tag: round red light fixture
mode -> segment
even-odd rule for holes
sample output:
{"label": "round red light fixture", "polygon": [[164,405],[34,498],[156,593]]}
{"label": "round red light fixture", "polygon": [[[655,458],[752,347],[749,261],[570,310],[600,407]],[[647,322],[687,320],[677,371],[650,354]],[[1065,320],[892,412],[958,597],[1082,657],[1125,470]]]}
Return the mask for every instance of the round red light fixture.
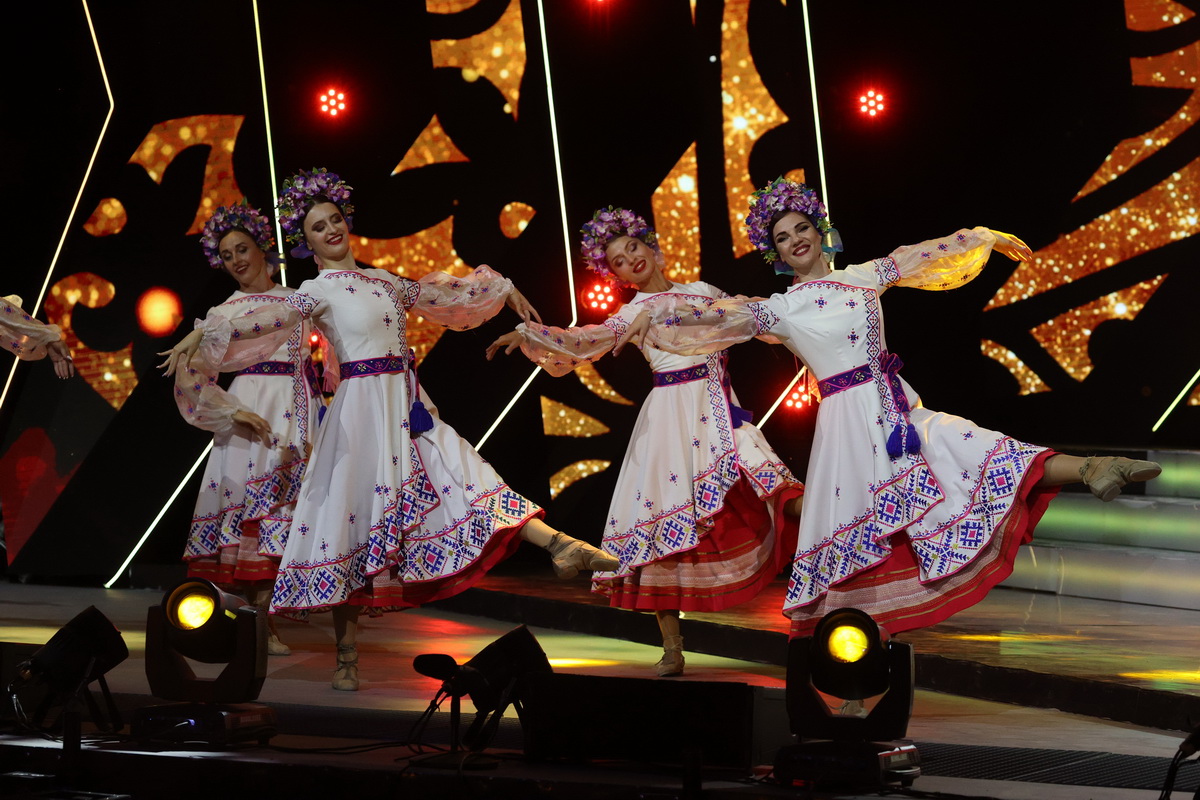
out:
{"label": "round red light fixture", "polygon": [[884,95],[872,89],[859,97],[859,103],[860,113],[874,118],[884,111]]}
{"label": "round red light fixture", "polygon": [[331,117],[335,117],[344,112],[346,108],[346,96],[344,92],[332,87],[320,94],[319,99],[321,112]]}

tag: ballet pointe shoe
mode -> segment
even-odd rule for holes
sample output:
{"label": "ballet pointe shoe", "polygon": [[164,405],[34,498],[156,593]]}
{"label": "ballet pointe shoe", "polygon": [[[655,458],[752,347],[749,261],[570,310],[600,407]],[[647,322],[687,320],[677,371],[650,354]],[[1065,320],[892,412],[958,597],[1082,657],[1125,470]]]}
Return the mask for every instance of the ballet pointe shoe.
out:
{"label": "ballet pointe shoe", "polygon": [[550,544],[547,548],[552,557],[552,564],[557,577],[565,579],[574,577],[582,570],[605,571],[615,570],[620,562],[616,557],[585,542],[569,536],[558,531],[553,536]]}
{"label": "ballet pointe shoe", "polygon": [[683,654],[683,637],[677,635],[664,638],[664,655],[655,666],[655,670],[658,677],[671,677],[683,674],[685,662]]}
{"label": "ballet pointe shoe", "polygon": [[1111,501],[1121,493],[1122,488],[1131,482],[1143,482],[1157,477],[1162,471],[1159,463],[1142,460],[1133,460],[1121,457],[1088,457],[1080,469],[1080,475],[1084,483],[1096,497],[1105,502]]}
{"label": "ballet pointe shoe", "polygon": [[267,642],[267,651],[269,656],[286,656],[291,654],[290,648],[280,640],[275,633],[270,633]]}
{"label": "ballet pointe shoe", "polygon": [[355,645],[337,645],[337,665],[332,682],[332,689],[343,691],[357,691],[359,687],[358,668],[358,655]]}

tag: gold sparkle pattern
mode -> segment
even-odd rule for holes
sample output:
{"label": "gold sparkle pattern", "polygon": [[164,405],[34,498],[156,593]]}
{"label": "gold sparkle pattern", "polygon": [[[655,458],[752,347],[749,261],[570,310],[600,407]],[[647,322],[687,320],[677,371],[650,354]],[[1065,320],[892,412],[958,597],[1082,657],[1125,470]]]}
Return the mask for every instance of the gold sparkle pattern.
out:
{"label": "gold sparkle pattern", "polygon": [[513,201],[505,205],[501,212],[499,222],[501,231],[506,238],[514,239],[521,235],[537,212],[533,207],[523,202]]}
{"label": "gold sparkle pattern", "polygon": [[391,173],[395,175],[407,170],[439,163],[467,162],[468,158],[460,151],[443,129],[436,114],[418,136],[415,142],[404,155],[401,161]]}
{"label": "gold sparkle pattern", "polygon": [[[1121,264],[1133,258],[1189,237],[1200,231],[1200,215],[1195,198],[1200,187],[1200,157],[1147,190],[1037,251],[1032,262],[1020,264],[986,307],[986,311],[1023,300]],[[1032,328],[1037,341],[1073,379],[1082,380],[1093,368],[1086,351],[1090,335],[1101,322],[1110,319],[1133,319],[1166,277],[1160,276],[1091,301]],[[1152,131],[1119,143],[1080,192],[1080,196],[1118,179],[1146,157],[1164,147],[1195,123],[1200,102],[1194,94],[1178,113]],[[1134,85],[1195,89],[1200,75],[1200,40],[1166,54],[1131,59]],[[1169,0],[1126,0],[1127,22],[1132,30],[1159,30],[1180,24],[1194,15]],[[1025,387],[1040,379],[1021,361],[1002,358],[1001,348],[984,348],[985,353],[1005,364]]]}
{"label": "gold sparkle pattern", "polygon": [[121,232],[127,222],[127,213],[122,203],[116,198],[109,197],[101,200],[83,227],[88,234],[97,237],[113,235]]}
{"label": "gold sparkle pattern", "polygon": [[[432,227],[408,236],[385,239],[374,239],[359,236],[354,241],[354,252],[357,259],[373,266],[413,280],[438,270],[460,277],[468,275],[472,270],[459,257],[453,246],[453,220],[452,216]],[[416,354],[417,365],[421,362],[446,330],[443,326],[410,311],[407,315],[407,341]]]}
{"label": "gold sparkle pattern", "polygon": [[683,283],[699,280],[700,268],[699,205],[698,200],[696,143],[693,142],[652,195],[652,211],[659,244],[666,258],[665,276],[670,280]]}
{"label": "gold sparkle pattern", "polygon": [[581,382],[587,389],[600,398],[617,404],[631,406],[635,404],[630,400],[619,393],[602,377],[593,363],[589,362],[584,362],[575,368],[574,372]]}
{"label": "gold sparkle pattern", "polygon": [[116,410],[120,409],[139,382],[131,365],[132,344],[115,351],[102,351],[92,350],[82,343],[72,326],[72,312],[76,305],[98,308],[108,305],[115,296],[115,285],[92,273],[80,272],[61,279],[52,286],[45,303],[45,308],[49,321],[61,327],[73,358],[76,370],[89,386]]}
{"label": "gold sparkle pattern", "polygon": [[580,437],[591,437],[608,433],[611,429],[595,418],[567,405],[541,395],[541,403],[544,433],[549,436]]}
{"label": "gold sparkle pattern", "polygon": [[611,466],[611,461],[599,459],[585,459],[573,463],[554,473],[549,479],[550,493],[552,499],[568,487],[577,481],[603,471]]}
{"label": "gold sparkle pattern", "polygon": [[[524,38],[523,23],[519,0],[511,0],[505,11],[492,27],[482,33],[460,40],[435,40],[430,43],[433,67],[456,67],[461,69],[464,80],[471,82],[483,78],[494,84],[506,99],[504,111],[515,118],[517,113],[520,83],[523,77],[526,59],[526,46]],[[427,0],[426,8],[430,13],[453,14],[469,8],[475,3],[438,2]]]}
{"label": "gold sparkle pattern", "polygon": [[1026,395],[1050,391],[1050,387],[1045,384],[1043,380],[1009,349],[991,340],[983,339],[981,343],[981,350],[984,355],[994,359],[1004,366],[1016,377],[1020,384],[1019,395]]}
{"label": "gold sparkle pattern", "polygon": [[728,211],[735,258],[754,250],[743,230],[750,196],[757,189],[751,182],[749,172],[749,157],[755,142],[768,131],[786,122],[787,117],[774,101],[759,77],[751,56],[746,25],[750,0],[727,0],[723,8],[721,68],[725,172]]}
{"label": "gold sparkle pattern", "polygon": [[204,224],[218,207],[238,203],[244,198],[235,178],[232,158],[238,133],[244,120],[242,115],[197,115],[161,122],[152,127],[128,162],[142,166],[156,183],[160,184],[167,168],[179,153],[191,146],[209,146],[209,153],[205,168],[205,176],[196,216],[187,232],[188,235],[200,233]]}

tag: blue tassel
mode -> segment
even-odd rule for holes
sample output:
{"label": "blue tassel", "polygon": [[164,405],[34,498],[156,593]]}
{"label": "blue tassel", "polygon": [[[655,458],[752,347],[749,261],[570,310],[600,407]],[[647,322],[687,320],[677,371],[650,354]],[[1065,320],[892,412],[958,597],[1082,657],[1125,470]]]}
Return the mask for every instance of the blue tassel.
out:
{"label": "blue tassel", "polygon": [[432,417],[420,400],[416,400],[412,405],[410,412],[410,434],[418,434],[430,430],[434,427],[434,422]]}
{"label": "blue tassel", "polygon": [[890,458],[895,459],[900,457],[904,451],[903,439],[904,429],[902,424],[897,424],[893,429],[887,441],[887,451]]}
{"label": "blue tassel", "polygon": [[910,455],[915,455],[921,452],[921,442],[915,427],[910,423],[907,428],[906,452]]}
{"label": "blue tassel", "polygon": [[736,429],[744,423],[749,423],[753,421],[753,413],[747,410],[731,404],[730,406],[732,421],[732,427]]}
{"label": "blue tassel", "polygon": [[322,423],[328,407],[324,404],[320,404],[318,410],[318,426]]}

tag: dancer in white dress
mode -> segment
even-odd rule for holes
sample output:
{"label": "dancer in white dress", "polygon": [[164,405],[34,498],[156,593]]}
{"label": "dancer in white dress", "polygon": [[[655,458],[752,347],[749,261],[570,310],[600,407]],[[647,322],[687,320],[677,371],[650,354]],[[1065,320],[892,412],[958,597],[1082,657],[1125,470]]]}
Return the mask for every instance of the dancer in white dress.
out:
{"label": "dancer in white dress", "polygon": [[780,178],[754,195],[747,221],[751,240],[781,274],[795,275],[791,288],[764,301],[723,300],[703,305],[665,301],[630,328],[632,340],[647,329],[646,341],[674,353],[708,353],[764,333],[777,337],[810,368],[822,396],[808,472],[806,500],[784,613],[792,619],[792,636],[808,635],[829,610],[850,606],[862,609],[892,633],[932,625],[973,604],[1010,573],[1018,546],[1031,538],[1034,527],[1060,485],[1083,480],[1100,499],[1112,500],[1129,481],[1145,481],[1159,474],[1159,464],[1122,458],[1083,458],[1053,452],[980,427],[966,419],[928,410],[899,374],[900,358],[888,352],[878,295],[893,285],[938,290],[955,289],[979,273],[993,249],[1019,261],[1031,258],[1030,249],[1017,238],[981,227],[895,251],[887,257],[833,272],[821,243],[835,238],[823,206],[812,189]]}
{"label": "dancer in white dress", "polygon": [[50,357],[56,374],[61,380],[75,375],[73,360],[63,338],[61,328],[56,325],[43,323],[26,313],[22,308],[22,299],[16,295],[0,297],[0,347],[16,355],[18,359],[30,361]]}
{"label": "dancer in white dress", "polygon": [[[199,358],[175,374],[175,398],[186,422],[214,433],[213,447],[205,468],[184,554],[189,577],[206,578],[264,608],[268,606],[305,468],[305,442],[296,420],[311,418],[317,400],[309,354],[308,323],[303,324],[301,335],[283,343],[264,360],[242,369],[225,391],[217,385],[218,367]],[[274,282],[279,257],[270,252],[274,244],[270,221],[255,208],[241,205],[219,208],[206,224],[200,240],[210,266],[228,273],[240,287],[226,301],[210,310],[208,316],[229,318],[247,315],[266,305],[282,303],[293,291]],[[279,640],[273,617],[268,617],[270,655],[287,655],[291,651]]]}
{"label": "dancer in white dress", "polygon": [[550,551],[556,572],[567,577],[583,569],[612,569],[618,561],[595,548],[546,526],[539,507],[510,488],[482,458],[443,421],[416,385],[406,334],[407,310],[455,329],[468,329],[492,317],[506,303],[527,319],[535,313],[510,281],[483,265],[463,279],[436,271],[415,282],[379,269],[361,269],[352,258],[349,233],[349,187],[334,174],[315,169],[287,180],[279,204],[280,221],[298,255],[314,255],[321,271],[283,302],[244,317],[210,319],[171,351],[168,364],[184,363],[198,348],[224,369],[238,369],[298,330],[302,320],[309,318],[328,341],[342,381],[315,439],[273,596],[272,611],[295,615],[332,608],[338,650],[334,689],[358,689],[357,618],[362,606],[383,612],[412,607],[465,590],[516,548],[522,538]]}
{"label": "dancer in white dress", "polygon": [[[611,606],[655,612],[664,641],[664,655],[654,669],[662,677],[682,674],[684,667],[679,611],[719,611],[755,597],[778,575],[796,545],[796,520],[785,521],[784,512],[799,516],[803,488],[740,407],[730,385],[724,353],[684,357],[646,346],[642,352],[653,372],[654,385],[638,415],[612,498],[602,547],[620,558],[617,570],[593,574],[593,591],[608,597]],[[488,347],[489,359],[503,346],[508,354],[519,346],[525,355],[552,375],[560,376],[609,352],[643,308],[664,294],[706,303],[728,296],[708,283],[675,284],[662,273],[663,257],[654,232],[643,218],[627,209],[598,210],[582,230],[581,249],[586,265],[606,280],[637,287],[638,293],[603,323],[566,329],[526,322]]]}

